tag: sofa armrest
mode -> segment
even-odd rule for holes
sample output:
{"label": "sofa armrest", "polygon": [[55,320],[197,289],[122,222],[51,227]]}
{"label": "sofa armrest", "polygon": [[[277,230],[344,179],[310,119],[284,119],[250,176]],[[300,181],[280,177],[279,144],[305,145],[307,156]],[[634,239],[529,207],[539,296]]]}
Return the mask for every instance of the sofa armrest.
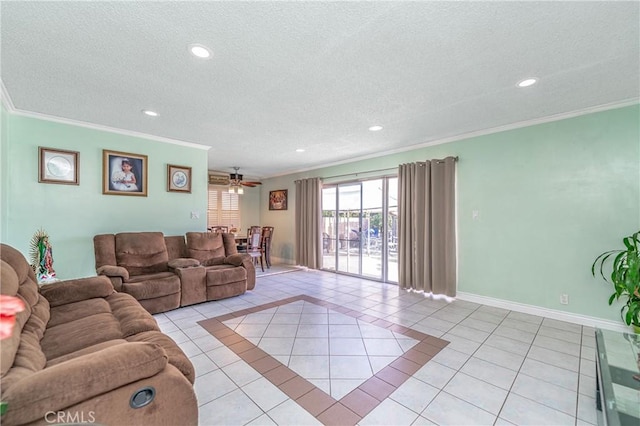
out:
{"label": "sofa armrest", "polygon": [[167,366],[167,355],[160,345],[140,341],[118,345],[72,359],[41,370],[18,381],[3,393],[3,401],[8,401],[8,409],[3,419],[12,424],[21,424],[43,419],[47,412],[63,410],[81,402],[106,393],[133,382],[151,377],[162,371]]}
{"label": "sofa armrest", "polygon": [[246,255],[240,254],[233,254],[224,258],[224,263],[227,264],[235,266],[240,266],[244,264],[245,258]]}
{"label": "sofa armrest", "polygon": [[52,307],[94,298],[102,298],[107,297],[115,291],[113,286],[110,280],[102,275],[97,277],[92,277],[62,281],[40,287],[40,294],[46,298]]}
{"label": "sofa armrest", "polygon": [[123,281],[127,281],[129,278],[129,273],[127,269],[123,267],[112,265],[103,265],[97,269],[97,275],[104,275],[108,277],[120,277]]}
{"label": "sofa armrest", "polygon": [[254,289],[256,281],[256,272],[253,258],[249,255],[245,253],[241,253],[233,256],[242,256],[242,262],[241,266],[246,269],[247,279],[247,290],[251,290]]}
{"label": "sofa armrest", "polygon": [[172,269],[184,268],[195,267],[200,266],[200,262],[196,259],[190,258],[176,258],[178,259],[173,259],[168,262],[168,267]]}

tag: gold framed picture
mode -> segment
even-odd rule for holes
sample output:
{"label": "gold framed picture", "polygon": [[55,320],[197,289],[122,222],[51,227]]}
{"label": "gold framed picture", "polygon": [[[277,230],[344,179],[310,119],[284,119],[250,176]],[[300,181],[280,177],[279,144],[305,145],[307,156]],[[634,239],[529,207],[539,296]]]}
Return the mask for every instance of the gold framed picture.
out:
{"label": "gold framed picture", "polygon": [[103,150],[103,194],[112,195],[147,196],[147,162],[148,157],[144,155],[106,150]]}
{"label": "gold framed picture", "polygon": [[269,210],[287,210],[288,196],[288,192],[287,188],[282,190],[275,190],[269,192]]}
{"label": "gold framed picture", "polygon": [[39,175],[38,182],[43,183],[53,183],[60,184],[79,185],[79,152],[42,147],[39,147]]}
{"label": "gold framed picture", "polygon": [[190,167],[167,164],[167,192],[176,192],[191,193],[191,174],[192,168]]}

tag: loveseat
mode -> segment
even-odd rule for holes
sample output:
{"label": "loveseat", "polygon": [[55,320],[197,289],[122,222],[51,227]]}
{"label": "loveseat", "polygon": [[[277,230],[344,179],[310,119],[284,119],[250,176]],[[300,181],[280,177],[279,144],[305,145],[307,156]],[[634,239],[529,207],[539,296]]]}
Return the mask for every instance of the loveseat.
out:
{"label": "loveseat", "polygon": [[103,234],[94,236],[94,247],[97,274],[108,277],[117,291],[130,294],[139,301],[142,306],[152,314],[211,300],[216,300],[241,294],[254,288],[256,276],[255,269],[250,256],[237,253],[234,235],[205,232],[191,232],[183,236],[165,236],[160,232],[126,232],[114,234]]}
{"label": "loveseat", "polygon": [[131,425],[135,424],[174,425],[198,424],[198,408],[193,386],[195,375],[193,365],[174,341],[160,331],[154,318],[130,295],[116,292],[107,277],[95,277],[63,281],[38,287],[33,271],[22,254],[10,246],[2,244],[0,248],[0,291],[3,295],[16,296],[24,301],[25,309],[17,315],[12,335],[1,342],[0,399],[9,405],[1,420],[2,425],[69,423],[96,423],[104,425]]}

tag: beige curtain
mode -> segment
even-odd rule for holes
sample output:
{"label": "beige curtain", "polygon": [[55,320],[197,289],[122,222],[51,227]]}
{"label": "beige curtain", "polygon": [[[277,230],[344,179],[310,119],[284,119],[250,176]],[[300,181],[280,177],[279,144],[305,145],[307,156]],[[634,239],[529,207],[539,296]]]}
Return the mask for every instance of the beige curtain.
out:
{"label": "beige curtain", "polygon": [[399,283],[402,288],[419,290],[436,294],[443,294],[452,297],[456,295],[455,180],[455,157],[448,157],[443,160],[435,160],[399,165],[398,211],[398,223],[399,227],[398,240]]}
{"label": "beige curtain", "polygon": [[296,244],[295,256],[296,264],[319,270],[322,264],[322,244],[321,183],[320,178],[311,178],[296,181],[295,222]]}

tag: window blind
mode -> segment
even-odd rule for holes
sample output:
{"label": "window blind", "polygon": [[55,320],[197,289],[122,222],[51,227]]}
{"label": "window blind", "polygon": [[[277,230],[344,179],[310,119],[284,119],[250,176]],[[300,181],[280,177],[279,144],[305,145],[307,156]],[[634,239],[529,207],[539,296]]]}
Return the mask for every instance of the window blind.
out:
{"label": "window blind", "polygon": [[240,210],[239,195],[235,193],[229,193],[226,186],[209,185],[208,188],[207,226],[209,227],[218,225],[223,226],[227,226],[231,228],[240,226]]}

